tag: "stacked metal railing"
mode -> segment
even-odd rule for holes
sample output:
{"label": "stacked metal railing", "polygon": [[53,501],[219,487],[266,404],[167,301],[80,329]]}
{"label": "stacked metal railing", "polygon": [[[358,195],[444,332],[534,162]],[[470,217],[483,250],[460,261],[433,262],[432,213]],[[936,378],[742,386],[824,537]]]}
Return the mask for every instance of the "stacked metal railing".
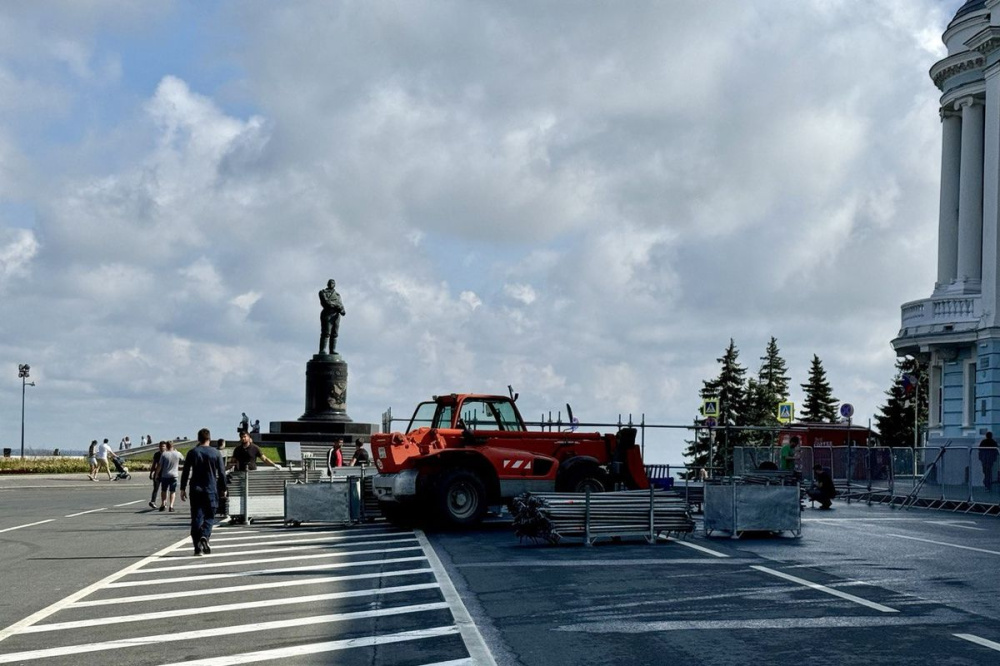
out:
{"label": "stacked metal railing", "polygon": [[687,502],[672,493],[651,488],[650,490],[597,493],[527,493],[515,499],[512,507],[515,533],[520,539],[539,540],[555,543],[577,538],[588,546],[603,538],[642,537],[652,544],[660,535],[690,533],[695,527]]}

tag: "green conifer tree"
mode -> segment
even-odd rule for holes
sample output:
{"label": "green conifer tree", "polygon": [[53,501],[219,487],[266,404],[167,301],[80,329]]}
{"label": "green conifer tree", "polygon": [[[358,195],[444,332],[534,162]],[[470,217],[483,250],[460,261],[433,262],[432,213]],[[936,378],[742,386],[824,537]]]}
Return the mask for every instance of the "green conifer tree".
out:
{"label": "green conifer tree", "polygon": [[700,394],[703,399],[713,397],[718,399],[719,407],[718,426],[715,437],[714,455],[712,461],[712,466],[729,470],[732,466],[732,448],[741,444],[742,436],[738,431],[727,430],[725,426],[744,426],[745,396],[744,378],[746,371],[738,362],[739,352],[732,338],[722,357],[716,359],[720,364],[720,373],[715,379],[705,381]]}
{"label": "green conifer tree", "polygon": [[837,408],[838,400],[834,397],[819,356],[814,354],[807,383],[800,385],[805,394],[803,407],[800,420],[808,422],[821,422],[834,423],[837,417]]}
{"label": "green conifer tree", "polygon": [[[778,404],[788,399],[789,380],[786,363],[780,354],[775,337],[771,337],[764,355],[756,378],[748,380],[746,389],[747,405],[745,420],[748,425],[774,428],[775,430],[780,427],[777,417]],[[748,434],[748,442],[757,445],[766,445],[772,443],[774,432],[756,431]]]}
{"label": "green conifer tree", "polygon": [[[894,447],[914,446],[915,439],[914,434],[915,419],[914,409],[918,409],[917,416],[920,424],[926,424],[929,403],[927,373],[926,367],[913,358],[897,359],[895,375],[892,386],[885,391],[887,398],[886,404],[880,407],[875,419],[883,445]],[[904,374],[916,379],[916,383],[903,381]]]}

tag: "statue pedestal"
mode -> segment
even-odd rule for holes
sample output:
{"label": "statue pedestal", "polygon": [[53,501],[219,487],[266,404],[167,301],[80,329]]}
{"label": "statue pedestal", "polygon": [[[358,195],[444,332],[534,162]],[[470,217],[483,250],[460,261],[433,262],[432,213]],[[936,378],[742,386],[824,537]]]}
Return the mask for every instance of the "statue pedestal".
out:
{"label": "statue pedestal", "polygon": [[305,411],[298,421],[315,421],[352,422],[346,411],[348,375],[348,365],[339,354],[317,354],[307,363],[306,372]]}

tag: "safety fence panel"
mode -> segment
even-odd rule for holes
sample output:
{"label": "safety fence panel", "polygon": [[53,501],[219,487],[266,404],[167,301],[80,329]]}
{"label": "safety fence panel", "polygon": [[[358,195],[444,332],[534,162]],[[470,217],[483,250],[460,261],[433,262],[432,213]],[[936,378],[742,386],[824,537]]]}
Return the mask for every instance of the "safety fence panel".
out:
{"label": "safety fence panel", "polygon": [[986,447],[970,449],[970,493],[972,501],[988,503],[1000,503],[1000,472],[998,462],[998,449]]}

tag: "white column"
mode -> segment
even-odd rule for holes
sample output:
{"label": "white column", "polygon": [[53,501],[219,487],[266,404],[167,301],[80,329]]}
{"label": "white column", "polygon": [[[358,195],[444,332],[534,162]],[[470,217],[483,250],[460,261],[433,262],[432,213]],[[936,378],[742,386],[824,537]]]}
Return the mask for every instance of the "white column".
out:
{"label": "white column", "polygon": [[970,96],[956,102],[956,109],[961,109],[962,120],[959,218],[958,261],[957,272],[959,280],[981,281],[982,237],[984,105]]}
{"label": "white column", "polygon": [[1000,65],[996,64],[985,70],[986,97],[985,102],[986,112],[985,123],[984,164],[983,229],[983,245],[982,264],[983,270],[982,293],[982,309],[986,318],[981,324],[986,327],[996,326],[1000,318],[997,313],[1000,306],[1000,257]]}
{"label": "white column", "polygon": [[959,218],[959,200],[961,137],[962,128],[960,114],[941,109],[942,127],[942,150],[940,195],[938,262],[937,283],[943,287],[956,279],[957,273]]}

